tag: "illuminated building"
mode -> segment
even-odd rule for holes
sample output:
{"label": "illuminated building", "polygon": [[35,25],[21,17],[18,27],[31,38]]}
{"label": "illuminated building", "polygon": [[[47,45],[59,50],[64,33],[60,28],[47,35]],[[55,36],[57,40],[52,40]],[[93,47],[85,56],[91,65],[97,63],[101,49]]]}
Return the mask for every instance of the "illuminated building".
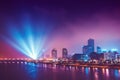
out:
{"label": "illuminated building", "polygon": [[117,53],[109,51],[110,52],[104,53],[104,60],[111,60],[111,61],[116,59],[116,55]]}
{"label": "illuminated building", "polygon": [[110,50],[113,52],[117,52],[119,50],[115,48],[114,48]]}
{"label": "illuminated building", "polygon": [[83,46],[83,54],[87,54],[88,52],[88,46]]}
{"label": "illuminated building", "polygon": [[51,55],[53,59],[57,59],[57,50],[55,49],[53,49],[51,53]]}
{"label": "illuminated building", "polygon": [[67,58],[68,56],[68,50],[65,48],[63,48],[62,51],[62,58]]}
{"label": "illuminated building", "polygon": [[87,54],[88,55],[93,52],[94,52],[94,39],[89,39],[88,41],[88,45],[84,46],[83,47],[83,54]]}
{"label": "illuminated building", "polygon": [[101,53],[102,51],[101,52],[101,47],[97,46],[97,53]]}
{"label": "illuminated building", "polygon": [[94,53],[94,39],[89,39],[88,42],[88,54],[92,53],[93,51]]}
{"label": "illuminated building", "polygon": [[108,53],[104,53],[104,60],[110,60],[110,54]]}
{"label": "illuminated building", "polygon": [[73,60],[79,60],[84,61],[88,61],[89,58],[88,55],[85,54],[75,53],[72,57]]}
{"label": "illuminated building", "polygon": [[102,51],[101,49],[102,53],[107,53],[108,52],[107,49],[102,49]]}
{"label": "illuminated building", "polygon": [[119,62],[120,62],[120,54],[116,54],[115,58],[116,56],[116,61]]}
{"label": "illuminated building", "polygon": [[[90,46],[94,47],[94,39],[89,39],[88,42],[88,46]],[[94,48],[93,47],[93,49],[94,49]]]}

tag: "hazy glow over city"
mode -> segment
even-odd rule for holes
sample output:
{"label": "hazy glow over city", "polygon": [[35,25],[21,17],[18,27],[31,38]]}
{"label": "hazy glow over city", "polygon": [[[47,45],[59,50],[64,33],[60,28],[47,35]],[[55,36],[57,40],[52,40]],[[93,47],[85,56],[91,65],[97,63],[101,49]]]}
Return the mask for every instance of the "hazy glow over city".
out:
{"label": "hazy glow over city", "polygon": [[[61,52],[62,48],[67,48],[69,53],[69,54],[78,53],[82,53],[82,46],[86,45],[89,38],[93,38],[95,41],[95,46],[99,46],[103,49],[111,50],[111,49],[115,50],[116,48],[120,53],[120,35],[119,37],[120,31],[120,12],[119,5],[115,4],[111,2],[106,2],[105,6],[102,2],[96,2],[96,4],[92,4],[92,1],[87,3],[83,1],[81,3],[73,2],[76,4],[70,3],[65,4],[59,3],[61,4],[60,6],[58,1],[55,5],[51,3],[36,4],[36,3],[31,4],[27,3],[26,5],[20,5],[23,3],[15,3],[17,4],[13,6],[11,2],[9,6],[6,2],[7,7],[1,5],[1,8],[2,6],[0,18],[1,16],[0,22],[1,20],[0,27],[0,44],[1,50],[0,48],[0,53],[2,57],[14,57],[19,55],[24,54],[27,56],[35,59],[36,58],[42,56],[42,54],[45,54],[46,56],[50,56],[51,50],[55,47],[58,51],[58,55],[61,56]],[[11,6],[12,5],[12,7],[8,7]]]}

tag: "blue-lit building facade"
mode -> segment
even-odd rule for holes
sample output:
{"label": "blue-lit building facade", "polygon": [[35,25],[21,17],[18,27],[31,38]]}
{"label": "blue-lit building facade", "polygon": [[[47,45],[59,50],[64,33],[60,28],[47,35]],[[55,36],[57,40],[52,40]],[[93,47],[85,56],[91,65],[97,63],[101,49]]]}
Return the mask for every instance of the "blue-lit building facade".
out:
{"label": "blue-lit building facade", "polygon": [[101,47],[97,46],[97,53],[102,53]]}
{"label": "blue-lit building facade", "polygon": [[88,55],[85,54],[75,53],[72,57],[73,60],[86,61],[90,60],[89,59]]}
{"label": "blue-lit building facade", "polygon": [[83,47],[83,54],[87,54],[88,55],[93,52],[94,52],[94,39],[89,39],[88,42],[88,44],[84,46]]}

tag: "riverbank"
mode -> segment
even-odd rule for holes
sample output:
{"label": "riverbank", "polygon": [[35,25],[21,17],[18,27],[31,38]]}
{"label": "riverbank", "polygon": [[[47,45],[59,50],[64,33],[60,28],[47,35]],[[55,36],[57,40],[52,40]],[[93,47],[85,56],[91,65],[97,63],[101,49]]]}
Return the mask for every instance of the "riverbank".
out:
{"label": "riverbank", "polygon": [[49,62],[41,61],[33,61],[19,60],[0,60],[0,63],[9,64],[22,64],[20,63],[24,64],[22,63],[28,63],[41,64],[52,65],[50,66],[56,65],[58,67],[63,67],[64,65],[65,68],[74,67],[78,68],[81,67],[85,67],[98,68],[113,68],[120,69],[120,64],[100,64],[86,63],[83,64],[79,63],[61,63],[55,62],[51,62],[47,61]]}

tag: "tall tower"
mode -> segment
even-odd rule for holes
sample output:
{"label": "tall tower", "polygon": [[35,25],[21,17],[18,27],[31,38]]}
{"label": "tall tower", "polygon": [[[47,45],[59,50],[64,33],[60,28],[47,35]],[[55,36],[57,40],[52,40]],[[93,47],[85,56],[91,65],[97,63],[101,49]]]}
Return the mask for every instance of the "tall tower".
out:
{"label": "tall tower", "polygon": [[90,46],[94,47],[94,39],[88,39],[88,46]]}
{"label": "tall tower", "polygon": [[62,51],[62,58],[67,58],[68,56],[68,50],[65,48],[63,48]]}
{"label": "tall tower", "polygon": [[51,55],[53,59],[57,59],[57,50],[56,49],[52,49]]}
{"label": "tall tower", "polygon": [[88,54],[92,53],[93,51],[94,53],[94,39],[89,39],[88,42]]}

